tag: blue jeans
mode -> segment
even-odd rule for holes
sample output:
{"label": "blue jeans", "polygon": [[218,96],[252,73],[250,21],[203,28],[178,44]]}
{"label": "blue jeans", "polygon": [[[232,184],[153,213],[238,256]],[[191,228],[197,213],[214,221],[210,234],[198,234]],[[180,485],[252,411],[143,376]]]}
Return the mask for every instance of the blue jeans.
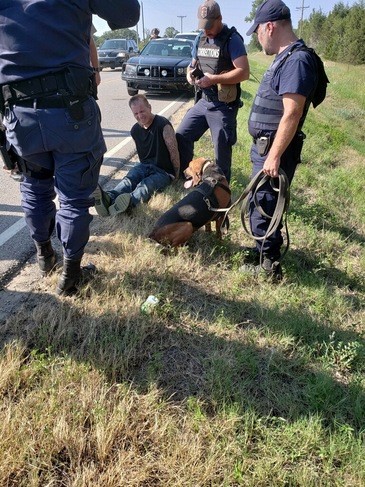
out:
{"label": "blue jeans", "polygon": [[140,202],[147,202],[152,196],[154,192],[161,191],[167,187],[171,183],[172,179],[167,172],[153,164],[139,163],[134,166],[114,189],[108,192],[112,199],[114,201],[118,195],[125,193],[130,193],[131,197],[131,206],[133,207],[137,206]]}

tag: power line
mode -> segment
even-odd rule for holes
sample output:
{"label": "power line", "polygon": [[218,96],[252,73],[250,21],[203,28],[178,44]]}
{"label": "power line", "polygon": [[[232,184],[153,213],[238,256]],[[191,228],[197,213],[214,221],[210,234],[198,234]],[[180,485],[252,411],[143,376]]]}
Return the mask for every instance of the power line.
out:
{"label": "power line", "polygon": [[296,7],[296,10],[301,10],[301,16],[299,26],[299,37],[301,37],[302,26],[303,20],[304,10],[310,7],[308,6],[304,6],[304,0],[302,0],[302,4],[301,7]]}

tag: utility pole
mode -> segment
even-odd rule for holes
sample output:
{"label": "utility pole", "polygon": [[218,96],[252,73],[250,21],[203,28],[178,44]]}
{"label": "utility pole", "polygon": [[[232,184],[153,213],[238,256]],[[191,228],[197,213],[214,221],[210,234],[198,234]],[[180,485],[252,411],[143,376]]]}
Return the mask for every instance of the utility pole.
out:
{"label": "utility pole", "polygon": [[299,27],[299,37],[301,38],[302,33],[302,29],[303,17],[304,9],[306,9],[310,7],[308,6],[304,6],[304,0],[302,0],[302,4],[301,7],[296,7],[296,10],[301,10],[301,15]]}
{"label": "utility pole", "polygon": [[142,16],[141,14],[142,24],[142,31],[143,43],[145,40],[145,33],[144,18],[143,3],[141,0],[141,12]]}
{"label": "utility pole", "polygon": [[139,35],[138,26],[138,22],[136,25],[136,42],[138,50],[139,50]]}
{"label": "utility pole", "polygon": [[182,16],[184,15],[179,15],[176,17],[180,18],[181,28],[180,32],[183,32],[183,18],[187,17],[185,16],[187,15]]}

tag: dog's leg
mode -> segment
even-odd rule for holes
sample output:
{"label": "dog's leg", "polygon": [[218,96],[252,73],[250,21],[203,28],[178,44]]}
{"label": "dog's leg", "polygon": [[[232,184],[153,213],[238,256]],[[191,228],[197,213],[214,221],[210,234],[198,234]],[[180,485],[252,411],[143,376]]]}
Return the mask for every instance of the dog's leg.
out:
{"label": "dog's leg", "polygon": [[193,225],[189,222],[181,222],[177,223],[169,224],[163,227],[152,230],[152,231],[149,237],[163,245],[171,245],[172,247],[176,247],[182,245],[187,242],[192,235],[194,231]]}
{"label": "dog's leg", "polygon": [[212,228],[211,223],[210,221],[206,223],[205,226],[205,232],[211,233],[212,232]]}
{"label": "dog's leg", "polygon": [[218,239],[222,239],[222,226],[224,218],[224,216],[220,216],[215,220],[216,228],[216,236]]}

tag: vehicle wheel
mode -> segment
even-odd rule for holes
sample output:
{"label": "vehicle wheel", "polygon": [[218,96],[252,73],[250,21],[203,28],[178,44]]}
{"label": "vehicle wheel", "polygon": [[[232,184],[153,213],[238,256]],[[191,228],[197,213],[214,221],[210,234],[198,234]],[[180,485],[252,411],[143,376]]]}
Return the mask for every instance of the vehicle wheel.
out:
{"label": "vehicle wheel", "polygon": [[137,89],[132,88],[128,87],[127,86],[127,91],[130,96],[132,96],[137,95],[139,90]]}
{"label": "vehicle wheel", "polygon": [[112,64],[111,66],[110,64],[110,68],[113,70],[114,70],[116,66],[114,65],[116,64]]}

